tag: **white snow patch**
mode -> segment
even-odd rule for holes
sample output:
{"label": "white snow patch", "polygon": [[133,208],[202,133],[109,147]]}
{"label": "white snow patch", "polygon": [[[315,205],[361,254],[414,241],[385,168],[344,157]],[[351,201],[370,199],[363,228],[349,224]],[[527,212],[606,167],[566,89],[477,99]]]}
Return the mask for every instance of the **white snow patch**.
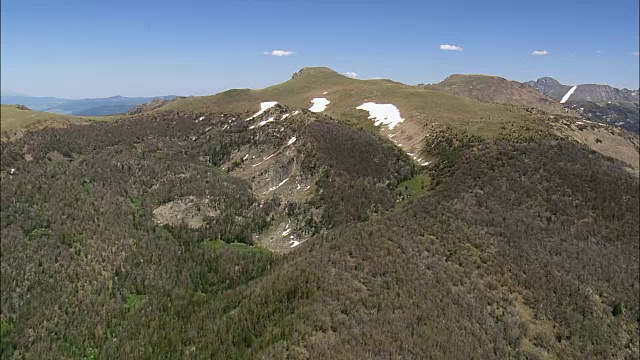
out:
{"label": "white snow patch", "polygon": [[295,136],[293,137],[288,141],[287,146],[291,145],[298,139]]}
{"label": "white snow patch", "polygon": [[206,118],[203,116],[201,117],[197,120],[195,121],[198,122],[203,120]]}
{"label": "white snow patch", "polygon": [[577,88],[577,86],[573,86],[564,96],[561,100],[560,103],[565,103],[567,101]]}
{"label": "white snow patch", "polygon": [[276,190],[277,189],[281,186],[290,179],[288,178],[284,180],[277,185],[273,187],[269,188],[269,192],[272,191]]}
{"label": "white snow patch", "polygon": [[295,110],[297,111],[293,111],[295,112],[291,115],[296,115],[301,112],[299,110]]}
{"label": "white snow patch", "polygon": [[288,228],[286,228],[284,232],[283,231],[282,236],[287,236],[290,232],[291,234],[292,229]]}
{"label": "white snow patch", "polygon": [[290,240],[291,246],[289,247],[293,247],[291,248],[298,246],[301,242],[293,240],[291,242]]}
{"label": "white snow patch", "polygon": [[270,101],[268,102],[261,102],[260,107],[260,111],[259,111],[252,116],[245,120],[248,121],[260,115],[269,109],[277,104],[277,101]]}
{"label": "white snow patch", "polygon": [[249,156],[247,153],[243,158],[243,160],[246,160]]}
{"label": "white snow patch", "polygon": [[421,163],[421,166],[425,166],[430,164],[430,162],[428,161]]}
{"label": "white snow patch", "polygon": [[[323,95],[325,95],[329,92],[324,91],[326,92],[323,92]],[[634,93],[633,95],[635,95]]]}
{"label": "white snow patch", "polygon": [[256,164],[252,165],[252,167],[254,167],[258,166],[264,162],[265,161],[269,159],[275,155],[273,154],[271,155],[270,155],[262,160],[262,161]]}
{"label": "white snow patch", "polygon": [[375,121],[374,125],[377,126],[384,125],[391,129],[392,129],[399,124],[405,120],[401,117],[399,109],[395,106],[391,104],[378,104],[371,102],[367,102],[357,107],[356,109],[368,111],[370,115],[368,119],[374,119]]}
{"label": "white snow patch", "polygon": [[282,120],[283,120],[290,116],[290,115],[291,114],[287,113],[283,115],[281,119]]}
{"label": "white snow patch", "polygon": [[328,99],[324,98],[315,98],[310,101],[314,104],[313,105],[309,110],[313,112],[321,112],[325,110],[327,105],[331,102]]}
{"label": "white snow patch", "polygon": [[256,127],[261,127],[270,122],[272,122],[276,119],[273,117],[272,117],[268,119],[260,122],[256,125],[250,126],[249,129],[252,129]]}

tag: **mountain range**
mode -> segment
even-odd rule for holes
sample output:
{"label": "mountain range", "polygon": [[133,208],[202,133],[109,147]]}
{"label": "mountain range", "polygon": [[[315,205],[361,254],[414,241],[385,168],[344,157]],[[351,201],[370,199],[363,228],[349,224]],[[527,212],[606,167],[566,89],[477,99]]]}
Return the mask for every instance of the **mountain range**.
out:
{"label": "mountain range", "polygon": [[640,275],[640,193],[640,142],[637,133],[588,119],[569,105],[528,85],[485,75],[454,75],[439,84],[414,86],[387,80],[362,80],[346,77],[329,68],[303,68],[286,81],[263,89],[234,89],[210,96],[157,100],[121,116],[81,117],[41,112],[13,105],[2,105],[1,182],[0,350],[3,358],[432,359],[631,359],[639,357]]}
{"label": "mountain range", "polygon": [[12,93],[2,93],[0,100],[1,104],[18,104],[26,106],[34,110],[63,114],[82,116],[100,116],[126,113],[137,106],[157,99],[170,100],[177,97],[172,95],[155,97],[128,97],[116,96],[104,98],[95,98],[79,99],[75,100],[51,97],[34,97]]}
{"label": "mountain range", "polygon": [[618,126],[634,132],[640,131],[640,109],[639,105],[640,97],[640,90],[618,89],[607,85],[585,84],[573,86],[560,84],[557,80],[549,77],[544,77],[534,81],[530,81],[525,84],[541,91],[544,94],[562,103],[566,109],[576,112],[587,119],[605,124]]}

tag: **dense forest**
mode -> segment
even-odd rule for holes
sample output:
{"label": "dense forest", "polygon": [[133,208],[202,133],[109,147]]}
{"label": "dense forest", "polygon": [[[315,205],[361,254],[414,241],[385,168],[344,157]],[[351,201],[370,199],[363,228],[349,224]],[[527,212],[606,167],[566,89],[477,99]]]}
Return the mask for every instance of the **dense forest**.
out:
{"label": "dense forest", "polygon": [[[101,123],[40,130],[2,143],[1,252],[1,358],[135,359],[284,359],[440,359],[638,358],[639,354],[639,180],[620,164],[576,143],[552,136],[487,140],[447,130],[425,139],[424,152],[441,160],[429,169],[417,169],[405,153],[375,134],[308,111],[252,129],[244,114],[165,112],[145,114],[113,124]],[[256,239],[283,218],[291,219],[309,239],[283,256],[256,245]],[[158,223],[157,208],[178,201],[193,213],[190,221]],[[313,185],[303,198],[295,187],[264,193],[258,185],[262,180],[277,184],[293,174]],[[418,176],[434,179],[421,196],[407,197],[403,184]],[[264,119],[291,112],[282,106],[265,113]],[[273,164],[263,169],[257,161],[272,156]]]}

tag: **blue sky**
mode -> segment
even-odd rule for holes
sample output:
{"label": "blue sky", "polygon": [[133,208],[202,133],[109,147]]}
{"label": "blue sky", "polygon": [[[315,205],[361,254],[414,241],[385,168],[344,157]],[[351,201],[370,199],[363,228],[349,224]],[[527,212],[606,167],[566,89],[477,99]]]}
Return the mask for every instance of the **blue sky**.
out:
{"label": "blue sky", "polygon": [[[193,95],[211,94],[230,88],[260,88],[289,79],[292,73],[305,66],[327,66],[341,72],[356,72],[360,78],[384,77],[410,84],[438,82],[453,73],[484,73],[522,81],[550,75],[565,84],[604,83],[619,87],[638,88],[639,74],[638,0],[495,1],[453,0],[435,2],[414,0],[380,1],[232,0],[223,1],[185,0],[181,1],[65,0],[2,0],[1,43],[2,90],[37,96],[51,96],[75,98],[112,96]],[[290,56],[264,55],[273,50],[294,51]],[[459,45],[463,51],[442,51],[439,45]],[[535,50],[546,51],[548,55],[531,55]]]}

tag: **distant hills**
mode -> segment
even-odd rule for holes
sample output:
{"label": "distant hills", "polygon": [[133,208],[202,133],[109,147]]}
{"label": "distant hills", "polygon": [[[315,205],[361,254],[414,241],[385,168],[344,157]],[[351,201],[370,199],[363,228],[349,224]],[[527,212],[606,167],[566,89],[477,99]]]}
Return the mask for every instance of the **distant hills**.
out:
{"label": "distant hills", "polygon": [[104,98],[68,99],[52,97],[35,97],[13,93],[2,93],[0,102],[3,104],[17,104],[24,105],[34,110],[44,111],[61,114],[81,116],[100,116],[126,113],[136,106],[156,100],[171,100],[177,97],[173,95],[152,97],[131,97],[116,96]]}

